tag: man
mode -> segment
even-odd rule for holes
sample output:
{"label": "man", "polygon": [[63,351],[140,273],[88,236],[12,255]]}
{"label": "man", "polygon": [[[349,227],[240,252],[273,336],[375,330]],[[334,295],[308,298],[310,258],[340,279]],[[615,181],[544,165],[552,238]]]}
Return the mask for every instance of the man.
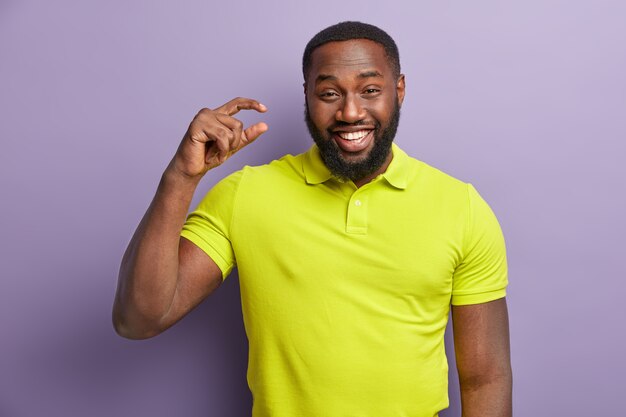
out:
{"label": "man", "polygon": [[343,22],[321,31],[307,45],[303,59],[306,123],[316,144],[305,154],[284,157],[265,166],[244,168],[219,182],[185,221],[194,190],[203,175],[267,131],[268,126],[261,122],[246,128],[233,116],[241,110],[267,111],[266,107],[253,99],[237,98],[213,110],[203,109],[196,115],[162,178],[155,197],[131,241],[123,259],[113,314],[117,333],[129,338],[147,338],[166,330],[214,291],[236,264],[239,272],[244,322],[250,348],[248,379],[254,400],[253,417],[360,416],[433,416],[448,406],[447,369],[443,337],[451,307],[464,417],[511,416],[511,376],[505,292],[507,277],[504,243],[496,218],[474,188],[412,158],[393,144],[405,90],[405,77],[401,74],[397,48],[393,40],[379,28],[358,22]]}

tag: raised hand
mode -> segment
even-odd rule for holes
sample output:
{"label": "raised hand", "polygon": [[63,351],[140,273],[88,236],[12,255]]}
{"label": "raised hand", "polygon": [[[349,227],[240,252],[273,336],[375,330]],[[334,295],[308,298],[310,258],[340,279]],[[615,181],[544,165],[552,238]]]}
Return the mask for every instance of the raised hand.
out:
{"label": "raised hand", "polygon": [[200,178],[209,170],[221,164],[232,155],[245,146],[251,143],[262,134],[268,130],[268,126],[262,122],[254,124],[245,129],[241,121],[232,117],[241,110],[255,110],[262,113],[268,110],[264,105],[253,99],[238,97],[213,110],[205,108],[199,111],[192,121],[171,163],[169,168],[189,178]]}

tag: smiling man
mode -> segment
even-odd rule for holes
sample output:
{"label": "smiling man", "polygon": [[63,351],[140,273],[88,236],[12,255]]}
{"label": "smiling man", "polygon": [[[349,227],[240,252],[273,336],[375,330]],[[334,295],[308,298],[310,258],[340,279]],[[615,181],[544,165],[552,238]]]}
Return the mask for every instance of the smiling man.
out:
{"label": "smiling man", "polygon": [[455,346],[464,417],[511,416],[511,375],[506,301],[507,271],[504,242],[496,217],[473,187],[405,154],[394,142],[406,87],[395,42],[380,28],[357,22],[344,22],[322,30],[306,46],[303,59],[305,120],[315,143],[307,153],[284,157],[265,166],[244,168],[219,182],[187,218],[187,211],[197,185],[203,175],[264,133],[269,127],[260,122],[245,129],[234,116],[239,110],[267,111],[266,107],[253,99],[237,98],[213,110],[203,109],[195,116],[175,155],[163,175],[155,197],[131,241],[122,261],[113,314],[115,328],[122,336],[139,339],[154,336],[174,324],[218,287],[236,265],[239,273],[244,322],[249,344],[248,382],[254,398],[253,417],[384,417],[389,416],[432,417],[448,406],[447,365],[443,338],[450,310],[453,318]]}
{"label": "smiling man", "polygon": [[[404,76],[399,73],[399,65],[391,64],[382,44],[366,39],[361,39],[329,42],[319,45],[315,38],[306,49],[303,67],[306,103],[305,118],[310,132],[320,151],[322,159],[331,172],[341,179],[353,180],[357,186],[365,184],[386,170],[392,158],[391,147],[398,126],[400,106],[404,96]],[[391,54],[397,56],[396,44],[390,44]]]}

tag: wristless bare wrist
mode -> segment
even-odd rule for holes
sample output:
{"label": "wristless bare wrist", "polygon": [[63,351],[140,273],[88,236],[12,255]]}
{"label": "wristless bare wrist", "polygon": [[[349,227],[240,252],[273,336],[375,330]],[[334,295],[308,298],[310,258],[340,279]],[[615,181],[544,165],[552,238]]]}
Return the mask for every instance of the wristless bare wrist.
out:
{"label": "wristless bare wrist", "polygon": [[186,188],[191,188],[195,189],[202,178],[202,175],[194,176],[190,176],[178,170],[171,163],[163,173],[161,181],[162,184],[172,185],[177,188],[181,187]]}

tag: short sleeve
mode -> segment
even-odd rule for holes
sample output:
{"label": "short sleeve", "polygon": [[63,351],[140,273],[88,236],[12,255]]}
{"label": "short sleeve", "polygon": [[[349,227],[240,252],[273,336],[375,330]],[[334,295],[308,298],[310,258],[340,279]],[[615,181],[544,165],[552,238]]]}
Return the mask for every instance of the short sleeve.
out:
{"label": "short sleeve", "polygon": [[238,171],[225,178],[215,185],[204,197],[198,205],[196,209],[189,214],[181,232],[181,236],[191,241],[200,248],[215,262],[222,272],[223,280],[227,277],[235,265],[235,257],[230,238],[230,227],[234,211],[237,191],[242,175],[242,171]]}
{"label": "short sleeve", "polygon": [[463,241],[463,257],[461,262],[455,270],[453,278],[452,298],[451,303],[455,305],[464,305],[484,303],[505,297],[508,281],[506,251],[504,239],[500,226],[494,213],[471,184],[468,184],[468,220],[465,237]]}

